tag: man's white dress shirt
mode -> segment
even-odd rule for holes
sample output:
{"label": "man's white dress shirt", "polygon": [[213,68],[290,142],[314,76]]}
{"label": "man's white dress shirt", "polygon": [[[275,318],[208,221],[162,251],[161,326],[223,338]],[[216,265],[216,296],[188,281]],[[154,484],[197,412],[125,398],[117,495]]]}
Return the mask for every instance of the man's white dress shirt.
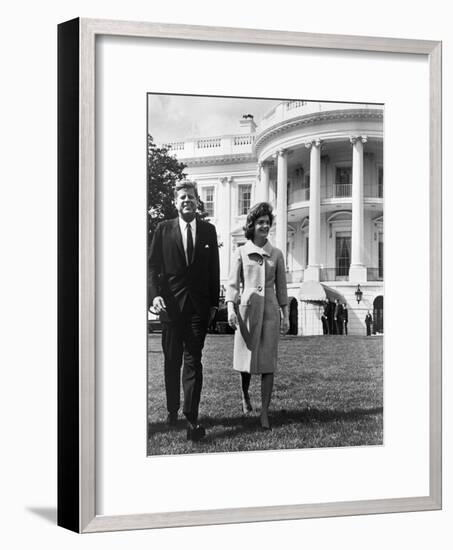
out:
{"label": "man's white dress shirt", "polygon": [[[180,217],[178,217],[179,221],[179,225],[182,237],[183,244],[186,260],[187,266],[189,263],[187,253],[187,223]],[[190,224],[191,229],[194,248],[195,250],[196,236],[196,219],[194,218]]]}

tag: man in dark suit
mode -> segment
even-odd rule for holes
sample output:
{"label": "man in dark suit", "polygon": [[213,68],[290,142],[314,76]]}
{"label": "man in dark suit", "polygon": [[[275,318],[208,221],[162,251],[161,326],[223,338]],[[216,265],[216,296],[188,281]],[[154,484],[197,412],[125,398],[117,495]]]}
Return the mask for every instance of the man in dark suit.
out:
{"label": "man in dark suit", "polygon": [[198,441],[205,436],[205,428],[198,424],[198,413],[203,380],[201,359],[207,328],[214,318],[218,306],[219,296],[219,259],[217,237],[215,227],[207,222],[197,219],[198,194],[194,182],[184,181],[177,184],[175,192],[175,203],[178,213],[178,218],[161,222],[157,227],[151,244],[149,262],[149,299],[155,311],[160,314],[162,325],[162,344],[164,355],[164,372],[168,415],[167,421],[170,426],[174,426],[177,421],[180,402],[181,367],[183,360],[182,379],[184,397],[183,412],[188,422],[187,433],[187,440]]}
{"label": "man in dark suit", "polygon": [[365,317],[366,331],[367,336],[370,336],[371,334],[372,323],[373,321],[372,316],[368,309],[367,314]]}
{"label": "man in dark suit", "polygon": [[343,305],[343,322],[344,334],[347,335],[348,335],[348,310],[347,305],[345,302]]}
{"label": "man in dark suit", "polygon": [[329,334],[329,315],[330,305],[328,300],[326,298],[323,309],[323,313],[321,317],[323,332],[324,336]]}
{"label": "man in dark suit", "polygon": [[337,333],[338,334],[342,335],[343,333],[343,307],[339,300],[340,299],[336,299],[335,303],[334,320],[336,325]]}
{"label": "man in dark suit", "polygon": [[329,300],[327,300],[327,318],[328,322],[329,334],[336,334],[336,327],[334,319],[334,316],[335,304]]}

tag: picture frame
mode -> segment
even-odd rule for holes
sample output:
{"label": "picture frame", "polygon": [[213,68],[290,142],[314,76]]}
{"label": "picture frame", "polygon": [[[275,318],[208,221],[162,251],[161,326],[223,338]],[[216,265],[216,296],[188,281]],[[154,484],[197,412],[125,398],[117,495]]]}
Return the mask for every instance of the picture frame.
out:
{"label": "picture frame", "polygon": [[[87,19],[80,18],[60,24],[58,30],[58,287],[58,525],[79,533],[182,526],[202,525],[430,510],[441,509],[441,340],[442,336],[441,315],[441,58],[441,43],[436,41],[316,34],[262,30]],[[429,379],[429,491],[425,494],[409,497],[289,504],[197,510],[149,512],[115,515],[98,515],[96,505],[96,442],[99,435],[96,430],[96,269],[97,256],[96,229],[96,146],[96,39],[101,36],[193,41],[208,50],[213,43],[304,49],[414,55],[425,58],[429,67],[429,238],[429,363],[426,367]]]}

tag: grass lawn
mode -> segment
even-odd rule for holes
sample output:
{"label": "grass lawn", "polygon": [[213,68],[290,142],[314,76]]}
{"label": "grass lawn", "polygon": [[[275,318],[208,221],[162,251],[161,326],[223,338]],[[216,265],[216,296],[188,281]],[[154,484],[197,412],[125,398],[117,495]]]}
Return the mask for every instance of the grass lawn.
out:
{"label": "grass lawn", "polygon": [[169,454],[244,451],[279,449],[379,445],[383,442],[383,343],[382,337],[350,336],[322,336],[302,337],[286,336],[279,341],[279,369],[275,376],[270,413],[272,432],[262,432],[259,425],[260,393],[260,376],[253,376],[250,391],[254,412],[244,418],[240,404],[240,374],[232,370],[233,335],[207,335],[203,356],[203,369],[204,377],[199,420],[207,429],[207,436],[201,443],[186,442],[186,424],[182,417],[176,429],[169,429],[165,422],[167,413],[165,399],[163,368],[163,357],[160,345],[160,334],[149,335],[148,454]]}

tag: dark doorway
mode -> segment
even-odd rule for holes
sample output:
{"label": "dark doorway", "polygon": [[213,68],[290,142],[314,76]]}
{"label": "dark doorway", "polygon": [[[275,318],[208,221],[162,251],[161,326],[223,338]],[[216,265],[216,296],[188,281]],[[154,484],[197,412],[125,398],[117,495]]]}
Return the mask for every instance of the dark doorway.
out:
{"label": "dark doorway", "polygon": [[290,297],[289,314],[289,329],[288,334],[293,335],[298,335],[298,306],[297,299]]}
{"label": "dark doorway", "polygon": [[383,296],[377,296],[373,303],[373,334],[379,333],[383,333],[383,311],[384,307],[383,302]]}
{"label": "dark doorway", "polygon": [[337,233],[336,238],[336,280],[346,279],[349,273],[351,259],[350,255],[351,249],[351,235],[344,233]]}

